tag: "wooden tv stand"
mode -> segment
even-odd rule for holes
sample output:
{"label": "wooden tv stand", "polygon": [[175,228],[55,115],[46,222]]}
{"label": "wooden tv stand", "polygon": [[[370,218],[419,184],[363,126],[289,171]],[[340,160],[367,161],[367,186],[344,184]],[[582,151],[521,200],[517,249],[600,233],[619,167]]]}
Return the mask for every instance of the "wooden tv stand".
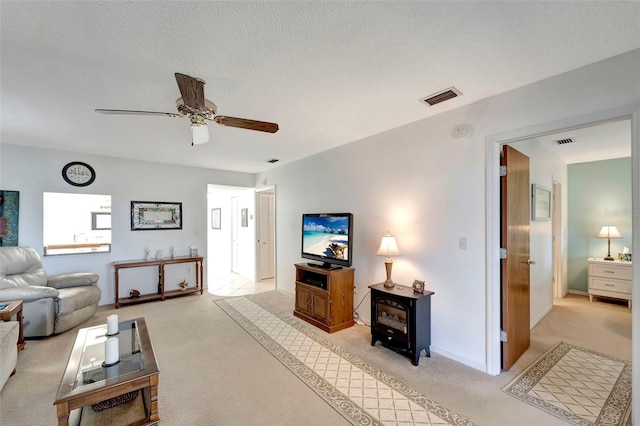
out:
{"label": "wooden tv stand", "polygon": [[[203,256],[196,257],[185,256],[165,259],[138,260],[122,261],[114,262],[115,286],[115,309],[119,308],[119,305],[123,305],[156,300],[164,300],[168,297],[174,297],[197,293],[203,294]],[[157,293],[145,294],[135,298],[119,298],[119,270],[126,268],[150,267],[151,266],[158,266],[158,289]],[[184,289],[165,291],[164,279],[165,277],[165,266],[173,264],[181,264],[184,263],[195,263],[195,286]]]}
{"label": "wooden tv stand", "polygon": [[302,263],[303,264],[295,264],[296,274],[295,305],[293,315],[327,332],[332,333],[353,326],[354,269],[350,268],[332,269],[327,269]]}

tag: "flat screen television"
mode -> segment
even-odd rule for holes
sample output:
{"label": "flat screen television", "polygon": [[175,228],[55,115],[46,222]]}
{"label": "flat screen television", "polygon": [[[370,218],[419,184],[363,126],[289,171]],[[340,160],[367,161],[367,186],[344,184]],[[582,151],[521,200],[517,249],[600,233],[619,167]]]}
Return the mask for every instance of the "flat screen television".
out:
{"label": "flat screen television", "polygon": [[320,214],[302,214],[302,234],[301,257],[323,263],[320,264],[310,263],[311,266],[329,268],[350,267],[352,262],[352,243],[353,215],[349,213],[324,213]]}

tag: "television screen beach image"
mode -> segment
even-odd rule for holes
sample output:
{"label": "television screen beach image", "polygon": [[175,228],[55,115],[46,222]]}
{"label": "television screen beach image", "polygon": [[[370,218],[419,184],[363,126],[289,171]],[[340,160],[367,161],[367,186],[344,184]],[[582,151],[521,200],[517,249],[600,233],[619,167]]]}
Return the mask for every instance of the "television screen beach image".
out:
{"label": "television screen beach image", "polygon": [[303,222],[302,252],[328,258],[348,260],[349,258],[348,248],[349,236],[349,216],[336,216],[328,215],[326,216],[304,216]]}

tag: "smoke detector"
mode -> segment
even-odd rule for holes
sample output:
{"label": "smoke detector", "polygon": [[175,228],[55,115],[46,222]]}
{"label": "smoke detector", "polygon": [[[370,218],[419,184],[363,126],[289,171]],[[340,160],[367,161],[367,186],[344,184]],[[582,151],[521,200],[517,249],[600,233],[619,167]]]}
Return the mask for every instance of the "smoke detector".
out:
{"label": "smoke detector", "polygon": [[446,89],[428,96],[419,100],[421,102],[429,106],[432,106],[437,104],[454,98],[463,95],[460,91],[454,87],[451,87]]}

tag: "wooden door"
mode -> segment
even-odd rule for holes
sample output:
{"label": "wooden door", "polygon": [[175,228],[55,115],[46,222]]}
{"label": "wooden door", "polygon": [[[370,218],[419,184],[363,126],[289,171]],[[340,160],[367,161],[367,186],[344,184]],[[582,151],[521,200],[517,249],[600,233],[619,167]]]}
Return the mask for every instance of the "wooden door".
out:
{"label": "wooden door", "polygon": [[504,146],[501,165],[506,166],[506,175],[501,178],[501,247],[506,250],[506,259],[501,260],[502,329],[506,334],[506,340],[502,344],[502,368],[507,371],[530,346],[530,269],[529,260],[530,199],[529,158],[510,146]]}

